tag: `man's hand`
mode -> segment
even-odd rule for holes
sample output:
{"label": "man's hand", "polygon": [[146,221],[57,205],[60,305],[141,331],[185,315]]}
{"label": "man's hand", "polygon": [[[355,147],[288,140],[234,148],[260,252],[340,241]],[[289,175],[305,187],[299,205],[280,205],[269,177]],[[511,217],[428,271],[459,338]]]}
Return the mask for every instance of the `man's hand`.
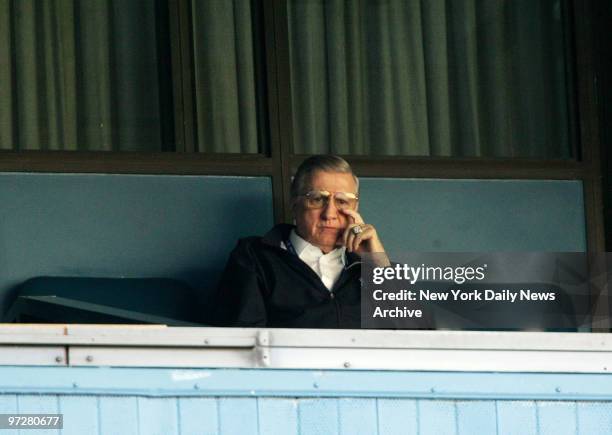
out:
{"label": "man's hand", "polygon": [[[352,210],[346,209],[340,211],[348,216],[350,222],[342,235],[342,244],[346,247],[349,252],[354,252],[358,254],[369,253],[385,254],[379,257],[384,258],[383,262],[390,263],[385,253],[384,247],[380,239],[374,226],[370,224],[366,224],[360,214]],[[355,233],[353,229],[358,227],[361,228],[361,232]]]}

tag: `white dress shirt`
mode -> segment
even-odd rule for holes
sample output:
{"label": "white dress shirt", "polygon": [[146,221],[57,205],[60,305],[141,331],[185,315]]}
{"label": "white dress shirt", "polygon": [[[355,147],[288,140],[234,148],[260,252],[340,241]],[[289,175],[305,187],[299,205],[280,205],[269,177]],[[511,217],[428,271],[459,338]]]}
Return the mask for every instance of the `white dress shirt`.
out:
{"label": "white dress shirt", "polygon": [[293,246],[299,258],[304,262],[319,276],[326,287],[330,290],[339,277],[345,265],[345,247],[336,248],[325,255],[318,247],[311,244],[302,238],[293,229],[289,235],[289,240]]}

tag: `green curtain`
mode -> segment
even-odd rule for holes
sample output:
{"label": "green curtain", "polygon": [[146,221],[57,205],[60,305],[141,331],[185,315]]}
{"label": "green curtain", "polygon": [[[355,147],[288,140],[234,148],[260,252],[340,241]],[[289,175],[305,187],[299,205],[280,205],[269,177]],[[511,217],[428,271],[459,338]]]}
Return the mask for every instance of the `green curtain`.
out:
{"label": "green curtain", "polygon": [[252,13],[252,5],[250,0],[197,0],[192,3],[196,111],[197,123],[198,150],[205,152],[231,152],[258,153],[257,110]]}
{"label": "green curtain", "polygon": [[160,125],[161,116],[159,84],[155,5],[154,0],[125,1],[111,0],[0,0],[0,150],[109,150],[136,151],[162,149]]}
{"label": "green curtain", "polygon": [[[570,109],[562,0],[288,0],[294,146],[297,153],[329,152],[374,155],[534,157],[570,157]],[[160,64],[170,61],[159,53],[160,39],[154,0],[0,0],[0,149],[163,150],[161,126],[171,108],[160,104],[160,88],[171,88],[160,73]],[[259,36],[254,37],[253,2],[246,0],[198,0],[192,2],[195,98],[198,151],[255,153],[259,151],[255,51]]]}
{"label": "green curtain", "polygon": [[373,155],[524,157],[547,158],[567,158],[571,156],[565,29],[561,0],[288,0],[294,152],[306,154],[326,152]]}

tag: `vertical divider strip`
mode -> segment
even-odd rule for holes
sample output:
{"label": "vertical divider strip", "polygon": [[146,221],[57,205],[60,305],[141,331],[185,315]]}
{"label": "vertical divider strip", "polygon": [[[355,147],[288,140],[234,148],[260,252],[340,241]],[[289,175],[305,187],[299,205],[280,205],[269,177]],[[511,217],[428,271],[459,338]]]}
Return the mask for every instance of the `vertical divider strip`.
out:
{"label": "vertical divider strip", "polygon": [[289,159],[292,148],[292,122],[289,67],[289,56],[287,12],[286,0],[276,0],[261,2],[264,11],[266,54],[268,68],[267,73],[270,131],[270,153],[273,163],[273,186],[275,219],[277,223],[291,221],[291,213],[289,189],[291,178]]}
{"label": "vertical divider strip", "polygon": [[[593,28],[594,14],[592,1],[578,1],[573,1],[576,52],[577,78],[577,101],[580,131],[580,139],[582,163],[586,171],[583,179],[587,237],[587,250],[591,253],[605,253],[605,241],[603,211],[601,146],[599,130],[600,125],[597,98],[596,73],[594,55],[594,42]],[[593,280],[597,280],[600,284],[592,288],[591,296],[597,298],[597,302],[593,307],[592,314],[593,318],[598,320],[593,332],[608,332],[610,327],[610,312],[607,279],[601,280],[606,274],[606,265],[603,258],[593,254],[591,257],[599,260],[590,263],[590,272]],[[596,287],[600,288],[601,292],[594,294]]]}

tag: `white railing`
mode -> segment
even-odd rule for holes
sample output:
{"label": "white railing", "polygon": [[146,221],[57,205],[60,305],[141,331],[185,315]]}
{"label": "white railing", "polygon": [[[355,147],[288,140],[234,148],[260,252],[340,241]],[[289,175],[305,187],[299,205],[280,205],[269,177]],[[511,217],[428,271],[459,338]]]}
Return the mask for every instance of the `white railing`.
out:
{"label": "white railing", "polygon": [[180,367],[375,370],[511,372],[586,373],[606,373],[612,370],[612,335],[596,333],[433,331],[329,330],[165,327],[161,325],[26,325],[0,324],[0,365],[159,367]]}

